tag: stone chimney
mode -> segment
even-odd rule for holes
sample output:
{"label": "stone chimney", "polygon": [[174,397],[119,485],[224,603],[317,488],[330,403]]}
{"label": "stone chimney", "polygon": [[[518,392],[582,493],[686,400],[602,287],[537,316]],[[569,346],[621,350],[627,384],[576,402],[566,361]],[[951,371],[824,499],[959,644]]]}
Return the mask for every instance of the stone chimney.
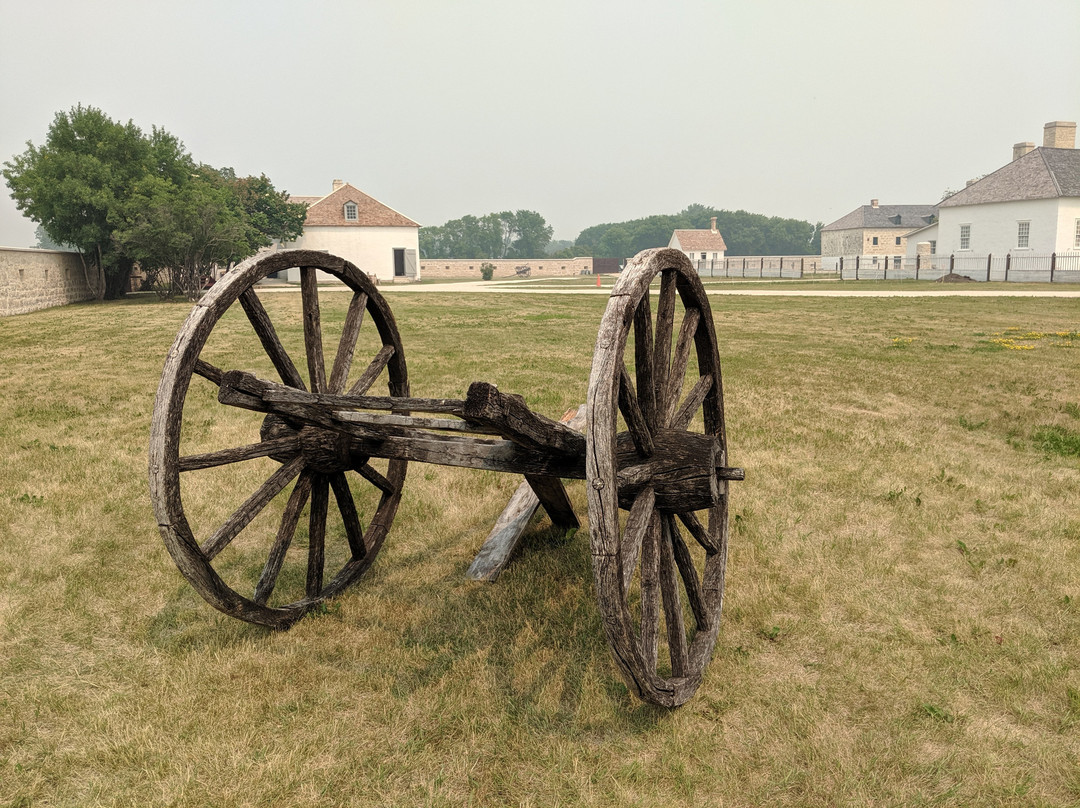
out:
{"label": "stone chimney", "polygon": [[879,206],[879,200],[875,198],[870,200],[870,204],[872,208],[877,209]]}
{"label": "stone chimney", "polygon": [[1016,160],[1030,152],[1035,148],[1035,144],[1032,142],[1023,142],[1014,144],[1013,149],[1013,161]]}
{"label": "stone chimney", "polygon": [[715,217],[711,217],[711,224],[710,229],[712,233],[718,233],[717,226],[717,217],[713,216]]}
{"label": "stone chimney", "polygon": [[1071,149],[1075,148],[1076,122],[1053,121],[1044,124],[1044,137],[1043,146],[1050,148],[1060,148]]}
{"label": "stone chimney", "polygon": [[334,179],[333,182],[332,192],[335,192],[341,188],[345,185],[344,181],[340,179]]}

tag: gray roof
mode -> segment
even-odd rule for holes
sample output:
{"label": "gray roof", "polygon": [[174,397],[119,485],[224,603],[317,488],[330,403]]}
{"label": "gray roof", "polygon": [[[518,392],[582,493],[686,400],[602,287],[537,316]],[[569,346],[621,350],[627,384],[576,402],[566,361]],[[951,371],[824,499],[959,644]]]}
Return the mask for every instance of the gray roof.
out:
{"label": "gray roof", "polygon": [[873,229],[892,229],[911,230],[925,226],[931,223],[937,212],[936,205],[880,205],[876,207],[864,205],[823,228],[824,231],[872,228]]}
{"label": "gray roof", "polygon": [[1080,197],[1080,150],[1039,147],[942,201],[939,206],[944,207],[1066,197]]}

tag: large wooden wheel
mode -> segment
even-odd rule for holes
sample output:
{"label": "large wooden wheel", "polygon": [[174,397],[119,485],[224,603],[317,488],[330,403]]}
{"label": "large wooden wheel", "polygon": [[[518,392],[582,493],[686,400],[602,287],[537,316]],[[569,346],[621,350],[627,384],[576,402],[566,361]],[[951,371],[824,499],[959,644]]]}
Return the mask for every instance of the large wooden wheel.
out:
{"label": "large wooden wheel", "polygon": [[[306,612],[349,586],[369,567],[382,546],[398,506],[407,466],[404,460],[374,461],[350,451],[349,439],[332,430],[222,404],[216,399],[224,374],[243,369],[268,379],[276,375],[285,386],[311,392],[409,396],[407,372],[399,334],[388,305],[368,278],[351,263],[321,252],[292,250],[250,259],[234,268],[201,299],[183,325],[168,355],[156,399],[151,430],[150,477],[152,501],[164,541],[177,566],[203,598],[227,615],[274,628],[287,628]],[[352,291],[323,292],[324,308],[346,306],[332,363],[326,362],[317,269],[337,277]],[[300,267],[301,295],[287,294],[264,306],[254,284],[275,272]]]}
{"label": "large wooden wheel", "polygon": [[[717,470],[727,464],[721,372],[714,325],[705,292],[687,257],[675,249],[645,250],[632,260],[616,283],[600,327],[589,384],[586,473],[594,577],[605,629],[616,662],[628,686],[644,700],[669,707],[684,703],[698,688],[717,639],[723,595],[727,544],[727,482]],[[660,281],[654,316],[649,288],[658,274]]]}

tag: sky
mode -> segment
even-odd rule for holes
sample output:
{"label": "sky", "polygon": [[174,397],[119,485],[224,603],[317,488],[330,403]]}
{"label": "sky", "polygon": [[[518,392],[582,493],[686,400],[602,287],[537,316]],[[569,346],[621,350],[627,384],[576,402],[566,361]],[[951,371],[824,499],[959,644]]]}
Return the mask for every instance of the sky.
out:
{"label": "sky", "polygon": [[[0,163],[43,141],[55,114],[80,104],[98,107],[114,120],[164,128],[181,140],[197,161],[246,175],[265,173],[278,189],[305,196],[325,195],[339,177],[423,225],[435,226],[464,215],[523,209],[539,211],[554,228],[554,238],[570,240],[590,225],[676,212],[692,204],[828,223],[877,197],[884,204],[927,204],[1010,161],[1014,142],[1041,142],[1046,121],[1080,121],[1080,2],[1076,0],[668,0],[662,2],[591,0],[189,0],[179,3],[144,0],[0,0]],[[5,184],[0,184],[0,246],[33,246],[35,225],[19,213]]]}

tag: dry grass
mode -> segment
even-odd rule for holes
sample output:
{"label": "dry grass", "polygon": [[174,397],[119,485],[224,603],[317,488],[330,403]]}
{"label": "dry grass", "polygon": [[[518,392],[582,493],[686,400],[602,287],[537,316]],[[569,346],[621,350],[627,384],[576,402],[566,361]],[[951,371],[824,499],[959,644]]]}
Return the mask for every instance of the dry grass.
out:
{"label": "dry grass", "polygon": [[[725,370],[731,462],[748,470],[732,496],[733,534],[723,628],[705,683],[690,704],[673,712],[652,709],[629,696],[608,656],[590,582],[587,530],[566,538],[538,521],[517,558],[495,586],[467,583],[463,572],[517,481],[508,476],[414,465],[387,546],[367,577],[328,609],[280,635],[231,621],[203,604],[173,567],[157,534],[144,480],[149,417],[161,363],[188,307],[145,303],[73,307],[0,320],[0,695],[0,806],[171,805],[1064,805],[1080,803],[1080,455],[1080,389],[1077,303],[1065,300],[713,299]],[[603,298],[401,295],[391,293],[416,395],[461,397],[472,379],[492,380],[552,417],[583,400]],[[206,434],[234,429],[207,414]],[[584,491],[573,483],[570,494],[584,515]]]}

